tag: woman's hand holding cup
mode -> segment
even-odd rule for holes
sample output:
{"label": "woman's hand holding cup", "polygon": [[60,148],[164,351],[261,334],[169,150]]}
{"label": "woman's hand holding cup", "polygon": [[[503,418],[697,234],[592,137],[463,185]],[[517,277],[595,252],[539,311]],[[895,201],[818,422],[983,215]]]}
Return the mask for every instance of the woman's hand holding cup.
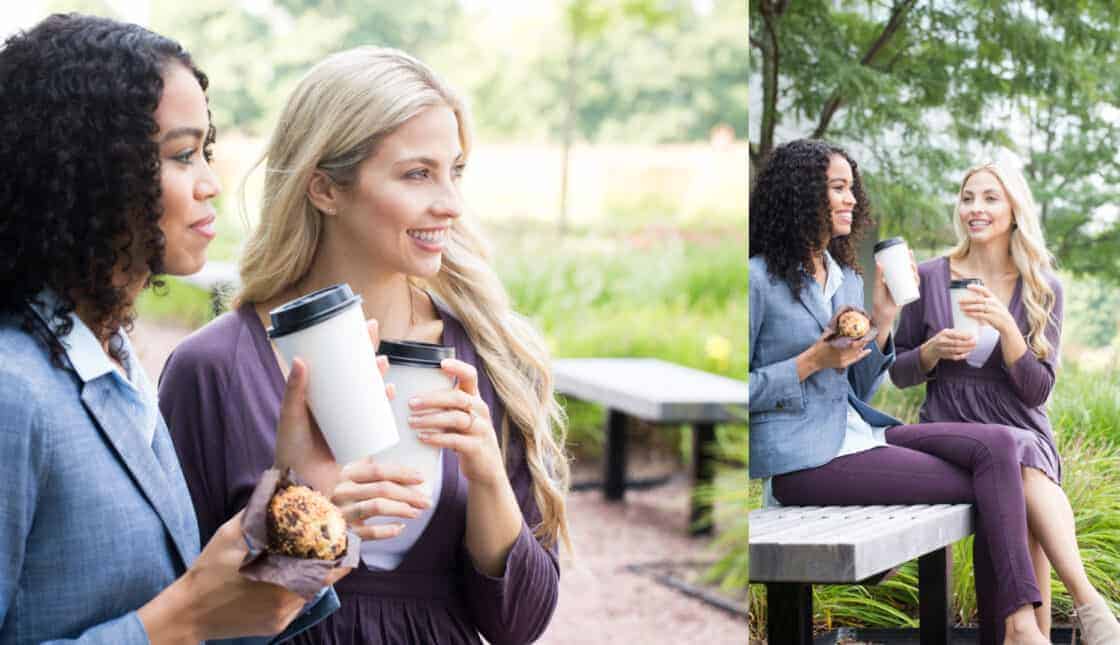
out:
{"label": "woman's hand holding cup", "polygon": [[408,423],[418,432],[421,441],[427,445],[454,450],[458,455],[463,474],[472,484],[487,486],[508,482],[500,449],[488,406],[479,394],[477,370],[471,365],[456,359],[443,359],[441,369],[455,379],[458,384],[456,388],[419,395],[408,402],[412,413]]}
{"label": "woman's hand holding cup", "polygon": [[944,328],[923,344],[921,350],[924,359],[923,364],[929,362],[930,368],[941,360],[964,360],[976,346],[977,340],[975,335],[965,331],[961,331],[950,328]]}
{"label": "woman's hand holding cup", "polygon": [[405,528],[403,523],[381,524],[364,524],[365,520],[375,517],[394,517],[414,519],[432,505],[432,500],[412,487],[423,482],[421,474],[413,469],[393,464],[379,463],[374,457],[370,456],[351,463],[342,468],[339,480],[330,499],[341,511],[355,533],[364,540],[388,539],[399,536]]}
{"label": "woman's hand holding cup", "polygon": [[1006,306],[994,294],[991,290],[980,284],[972,284],[967,287],[969,293],[960,297],[960,308],[963,313],[980,322],[993,328],[1002,335],[1012,329],[1018,330],[1016,321]]}

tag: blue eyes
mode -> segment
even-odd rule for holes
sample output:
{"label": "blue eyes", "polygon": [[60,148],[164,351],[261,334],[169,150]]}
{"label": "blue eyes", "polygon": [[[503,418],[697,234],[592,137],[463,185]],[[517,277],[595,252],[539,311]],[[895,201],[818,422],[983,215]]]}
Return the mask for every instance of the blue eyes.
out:
{"label": "blue eyes", "polygon": [[[427,179],[431,177],[431,171],[427,168],[421,168],[410,171],[404,175],[409,179]],[[452,167],[452,178],[457,179],[461,178],[465,170],[465,164],[458,164]]]}

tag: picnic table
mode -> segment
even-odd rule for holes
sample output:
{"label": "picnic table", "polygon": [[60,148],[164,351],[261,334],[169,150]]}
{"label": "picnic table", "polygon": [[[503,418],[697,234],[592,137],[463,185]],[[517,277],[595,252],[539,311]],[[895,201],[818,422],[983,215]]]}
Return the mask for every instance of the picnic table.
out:
{"label": "picnic table", "polygon": [[605,428],[604,497],[612,501],[623,501],[626,487],[627,426],[632,418],[658,424],[690,424],[692,428],[692,460],[691,469],[693,493],[690,517],[690,534],[695,535],[710,534],[712,526],[696,524],[710,512],[710,506],[696,497],[696,485],[710,483],[714,474],[712,450],[715,442],[715,423],[742,422],[747,418],[748,390],[746,382],[716,375],[653,358],[575,358],[555,360],[553,366],[556,390],[564,395],[602,405],[607,410]]}

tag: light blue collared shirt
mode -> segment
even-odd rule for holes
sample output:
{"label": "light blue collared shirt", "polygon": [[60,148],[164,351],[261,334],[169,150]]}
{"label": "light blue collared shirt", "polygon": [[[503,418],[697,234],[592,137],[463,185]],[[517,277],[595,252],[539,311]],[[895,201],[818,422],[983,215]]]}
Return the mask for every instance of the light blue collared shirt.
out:
{"label": "light blue collared shirt", "polygon": [[[100,378],[110,378],[120,395],[134,413],[130,418],[135,420],[136,429],[150,447],[154,437],[160,414],[155,386],[148,377],[125,331],[121,328],[114,334],[114,341],[118,338],[126,357],[123,364],[126,373],[122,374],[116,367],[92,331],[81,320],[74,311],[68,315],[73,324],[72,331],[61,342],[68,360],[83,383],[88,383]],[[49,312],[59,300],[52,292],[44,292],[37,297],[45,306],[32,306],[44,321],[49,321]]]}

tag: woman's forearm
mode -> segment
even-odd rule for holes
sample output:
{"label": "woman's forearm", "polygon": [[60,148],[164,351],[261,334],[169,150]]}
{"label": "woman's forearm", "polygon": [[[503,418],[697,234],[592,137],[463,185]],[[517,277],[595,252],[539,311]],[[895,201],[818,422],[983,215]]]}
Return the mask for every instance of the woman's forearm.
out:
{"label": "woman's forearm", "polygon": [[501,577],[505,572],[505,563],[510,550],[520,534],[523,522],[522,513],[508,479],[502,476],[492,484],[478,484],[472,481],[468,487],[467,522],[465,537],[465,545],[478,571],[492,577]]}

